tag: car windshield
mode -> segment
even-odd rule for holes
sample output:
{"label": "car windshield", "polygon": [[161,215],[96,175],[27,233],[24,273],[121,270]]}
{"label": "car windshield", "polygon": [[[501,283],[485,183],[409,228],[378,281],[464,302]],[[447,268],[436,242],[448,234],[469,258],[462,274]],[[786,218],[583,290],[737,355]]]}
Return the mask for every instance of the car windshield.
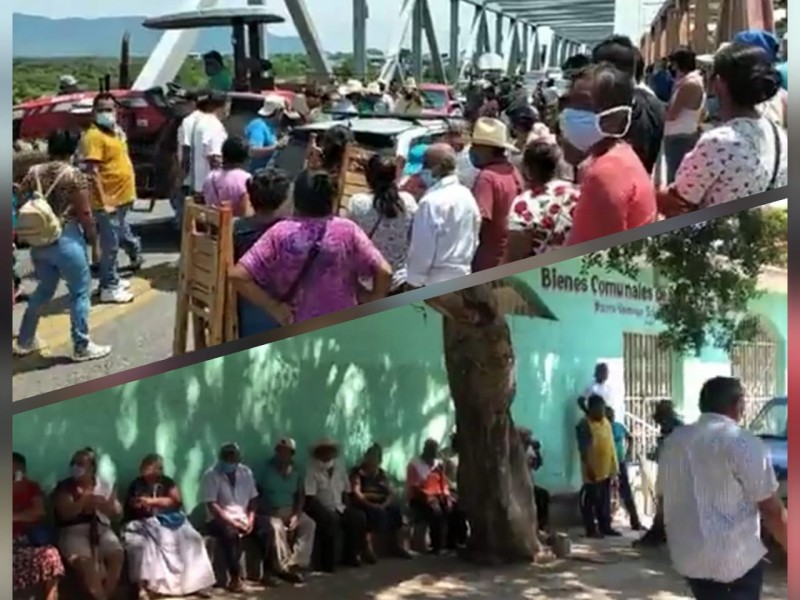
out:
{"label": "car windshield", "polygon": [[768,404],[758,415],[753,421],[750,426],[751,432],[760,437],[764,437],[788,439],[788,402],[775,401]]}
{"label": "car windshield", "polygon": [[447,107],[447,93],[443,90],[436,90],[426,89],[422,90],[423,100],[425,108],[432,109],[442,109]]}

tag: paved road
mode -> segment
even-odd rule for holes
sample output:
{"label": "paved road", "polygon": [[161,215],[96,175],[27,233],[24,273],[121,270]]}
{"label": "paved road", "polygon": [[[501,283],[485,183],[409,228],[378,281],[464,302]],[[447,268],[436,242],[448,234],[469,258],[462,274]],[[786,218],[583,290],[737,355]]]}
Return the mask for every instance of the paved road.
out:
{"label": "paved road", "polygon": [[[105,360],[75,364],[68,360],[71,347],[65,285],[61,284],[54,300],[46,310],[40,322],[38,335],[46,347],[40,355],[14,359],[12,393],[14,401],[101,377],[167,358],[171,355],[176,296],[179,241],[170,221],[171,211],[167,202],[159,202],[153,213],[133,213],[131,220],[143,241],[145,261],[143,269],[130,278],[136,301],[127,305],[110,305],[94,304],[90,316],[91,334],[97,343],[113,345],[113,354]],[[27,251],[19,254],[24,291],[31,291],[36,284],[30,277],[32,267]],[[13,311],[14,331],[17,331],[25,306],[22,302]],[[123,269],[127,259],[121,258]]]}

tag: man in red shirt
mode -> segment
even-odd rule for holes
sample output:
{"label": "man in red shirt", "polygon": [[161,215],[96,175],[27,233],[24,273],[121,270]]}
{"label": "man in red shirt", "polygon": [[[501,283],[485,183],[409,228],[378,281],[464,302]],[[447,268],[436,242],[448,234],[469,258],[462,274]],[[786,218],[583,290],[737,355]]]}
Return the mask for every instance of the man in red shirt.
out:
{"label": "man in red shirt", "polygon": [[508,153],[515,150],[509,140],[507,126],[497,119],[481,118],[476,122],[473,132],[470,154],[473,165],[479,170],[473,188],[473,193],[477,201],[482,219],[479,246],[473,262],[473,273],[505,264],[507,255],[508,235],[508,216],[514,199],[522,193],[524,186],[522,177],[509,160]]}
{"label": "man in red shirt", "polygon": [[635,82],[631,76],[605,63],[585,69],[573,82],[560,121],[560,127],[565,143],[588,156],[579,169],[580,196],[573,219],[573,228],[567,244],[573,245],[638,227],[655,221],[657,214],[655,189],[651,178],[631,145],[624,140],[631,124]]}

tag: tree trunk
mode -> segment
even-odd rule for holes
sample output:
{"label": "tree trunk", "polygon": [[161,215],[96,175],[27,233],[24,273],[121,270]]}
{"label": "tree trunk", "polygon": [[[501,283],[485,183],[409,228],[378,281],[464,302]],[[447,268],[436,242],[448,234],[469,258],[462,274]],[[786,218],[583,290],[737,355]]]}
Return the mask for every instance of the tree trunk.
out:
{"label": "tree trunk", "polygon": [[504,316],[500,314],[491,287],[483,285],[433,299],[429,304],[443,314],[444,352],[450,390],[455,405],[456,425],[459,438],[459,502],[469,518],[471,531],[468,553],[470,559],[483,563],[509,563],[535,560],[540,549],[531,475],[520,439],[509,410],[515,393],[514,357],[510,331]]}

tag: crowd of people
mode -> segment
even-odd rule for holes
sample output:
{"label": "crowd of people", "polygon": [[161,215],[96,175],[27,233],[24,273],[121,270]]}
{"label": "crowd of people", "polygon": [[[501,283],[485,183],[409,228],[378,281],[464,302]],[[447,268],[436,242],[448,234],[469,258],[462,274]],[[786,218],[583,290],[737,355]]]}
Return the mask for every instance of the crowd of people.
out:
{"label": "crowd of people", "polygon": [[[67,566],[84,592],[96,600],[110,599],[124,580],[136,586],[141,598],[196,595],[207,597],[214,586],[241,593],[247,576],[242,567],[242,556],[247,546],[258,552],[262,564],[261,583],[270,588],[283,582],[301,584],[312,569],[332,573],[342,566],[357,567],[378,562],[380,555],[412,559],[410,532],[412,523],[426,528],[427,551],[434,555],[464,547],[469,533],[468,519],[459,506],[454,480],[458,456],[453,435],[453,447],[443,452],[435,440],[427,440],[419,456],[408,463],[403,490],[397,488],[382,466],[383,450],[377,443],[368,448],[359,463],[348,469],[340,456],[339,443],[326,438],[312,445],[304,469],[296,461],[296,442],[288,437],[278,440],[258,482],[235,442],[221,446],[217,462],[205,472],[200,483],[201,516],[194,520],[185,512],[179,486],[165,473],[162,458],[154,453],[141,460],[139,475],[122,496],[98,471],[98,454],[90,448],[79,450],[70,459],[69,474],[48,494],[48,503],[40,486],[28,477],[26,457],[14,453],[13,514],[14,551],[13,555],[14,591],[43,589],[46,600],[55,600]],[[204,535],[215,540],[211,557]],[[48,514],[45,505],[52,503],[52,514]]]}
{"label": "crowd of people", "polygon": [[[224,124],[231,108],[226,93],[214,90],[191,95],[178,135],[178,159],[185,179],[173,202],[179,219],[185,197],[214,207],[229,203],[235,216],[236,265],[229,274],[240,297],[240,330],[242,337],[384,297],[645,225],[651,222],[787,185],[787,91],[779,62],[786,49],[768,32],[745,31],[711,57],[698,56],[689,48],[676,48],[666,60],[667,71],[646,68],[640,51],[626,37],[614,36],[597,45],[590,56],[572,57],[565,73],[570,82],[560,97],[548,81],[532,97],[518,84],[484,82],[477,103],[441,137],[411,147],[404,157],[377,157],[364,166],[369,191],[340,206],[342,162],[354,135],[342,118],[370,113],[420,114],[422,107],[416,82],[367,85],[352,81],[332,91],[309,89],[291,106],[283,96],[268,93],[258,116],[245,126],[243,136],[230,135]],[[34,166],[15,191],[17,236],[31,246],[38,287],[30,296],[15,348],[20,356],[40,350],[36,335],[38,317],[63,277],[69,290],[74,360],[104,358],[112,349],[91,341],[88,322],[93,258],[101,302],[124,303],[134,301],[128,282],[118,274],[118,253],[126,252],[134,269],[141,266],[141,246],[126,218],[137,192],[134,171],[113,96],[99,93],[90,108],[80,107],[79,134],[56,131],[48,141],[49,162]],[[319,139],[311,139],[304,169],[296,179],[275,166],[287,138],[287,123],[332,120]],[[671,94],[666,102],[656,94],[668,79]],[[89,258],[83,250],[87,242],[94,250]],[[662,156],[667,180],[661,183]]]}

